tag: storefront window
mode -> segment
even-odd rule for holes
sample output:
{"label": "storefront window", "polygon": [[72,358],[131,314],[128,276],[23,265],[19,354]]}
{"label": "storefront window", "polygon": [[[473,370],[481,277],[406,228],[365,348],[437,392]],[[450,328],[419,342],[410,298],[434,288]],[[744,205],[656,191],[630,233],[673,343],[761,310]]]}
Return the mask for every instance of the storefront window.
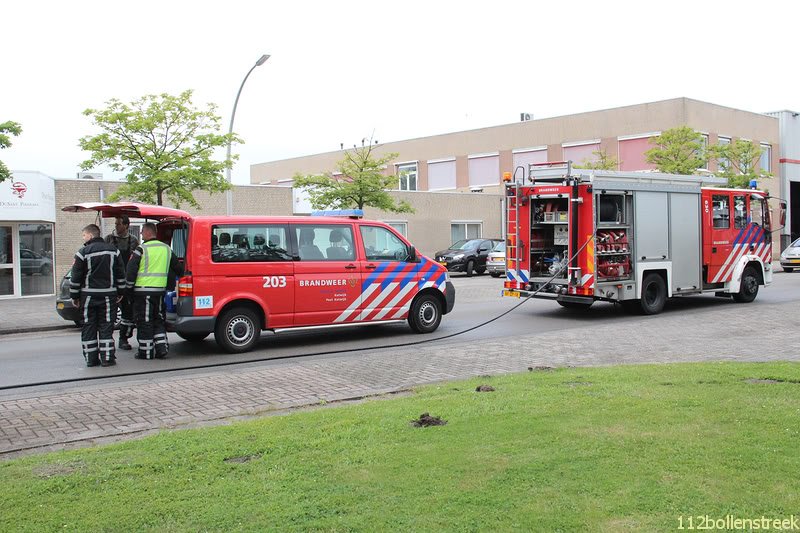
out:
{"label": "storefront window", "polygon": [[53,294],[54,290],[53,271],[53,253],[52,224],[44,223],[40,224],[19,224],[19,257],[21,280],[21,296]]}

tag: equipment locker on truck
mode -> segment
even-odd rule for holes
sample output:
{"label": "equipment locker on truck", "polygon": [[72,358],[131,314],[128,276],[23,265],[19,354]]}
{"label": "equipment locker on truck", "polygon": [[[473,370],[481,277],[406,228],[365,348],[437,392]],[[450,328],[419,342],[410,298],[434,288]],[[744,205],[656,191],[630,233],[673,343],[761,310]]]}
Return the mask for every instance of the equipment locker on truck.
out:
{"label": "equipment locker on truck", "polygon": [[510,174],[504,176],[507,231],[507,277],[503,296],[548,298],[568,308],[588,308],[596,300],[621,302],[626,308],[648,314],[660,313],[667,299],[674,296],[712,292],[722,296],[731,296],[736,302],[749,302],[756,298],[760,286],[772,282],[772,252],[771,221],[767,193],[756,190],[703,187],[724,184],[725,180],[713,177],[573,169],[570,161],[529,165],[527,182],[510,182]]}

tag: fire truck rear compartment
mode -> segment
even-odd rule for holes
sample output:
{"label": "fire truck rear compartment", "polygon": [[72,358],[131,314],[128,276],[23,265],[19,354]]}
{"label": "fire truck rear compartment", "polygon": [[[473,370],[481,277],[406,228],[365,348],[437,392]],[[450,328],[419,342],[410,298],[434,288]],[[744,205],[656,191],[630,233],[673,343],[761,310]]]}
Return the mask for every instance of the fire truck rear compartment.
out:
{"label": "fire truck rear compartment", "polygon": [[[532,290],[537,290],[549,281],[551,282],[542,289],[541,293],[557,293],[568,284],[567,274],[569,235],[568,229],[569,199],[562,197],[551,197],[549,198],[532,198],[530,211],[531,217],[530,226],[531,230],[530,245],[530,281]],[[555,279],[550,280],[555,274]]]}

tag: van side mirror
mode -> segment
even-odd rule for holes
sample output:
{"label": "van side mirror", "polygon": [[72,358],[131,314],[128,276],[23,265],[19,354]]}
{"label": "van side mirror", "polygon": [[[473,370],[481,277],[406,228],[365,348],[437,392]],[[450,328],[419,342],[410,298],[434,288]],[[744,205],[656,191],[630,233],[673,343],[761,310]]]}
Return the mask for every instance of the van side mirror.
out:
{"label": "van side mirror", "polygon": [[406,262],[415,263],[419,260],[418,259],[416,248],[413,246],[411,246],[408,253],[408,257]]}

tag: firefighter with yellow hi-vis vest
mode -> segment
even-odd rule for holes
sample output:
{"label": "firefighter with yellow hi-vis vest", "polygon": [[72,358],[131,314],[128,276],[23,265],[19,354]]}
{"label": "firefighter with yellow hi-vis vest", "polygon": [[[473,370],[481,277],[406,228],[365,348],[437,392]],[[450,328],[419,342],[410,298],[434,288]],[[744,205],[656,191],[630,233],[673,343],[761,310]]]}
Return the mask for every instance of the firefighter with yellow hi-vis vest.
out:
{"label": "firefighter with yellow hi-vis vest", "polygon": [[143,241],[132,254],[127,266],[127,289],[133,293],[133,309],[137,332],[138,351],[135,357],[141,359],[166,358],[169,350],[165,325],[165,313],[164,296],[170,281],[181,275],[183,268],[169,246],[156,238],[157,234],[155,223],[145,223],[142,227],[141,234]]}

